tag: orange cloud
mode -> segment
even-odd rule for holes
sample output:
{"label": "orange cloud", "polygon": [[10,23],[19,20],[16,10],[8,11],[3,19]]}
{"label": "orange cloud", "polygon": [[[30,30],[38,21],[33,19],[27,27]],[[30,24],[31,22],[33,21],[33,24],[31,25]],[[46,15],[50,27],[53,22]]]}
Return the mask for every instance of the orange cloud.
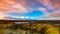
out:
{"label": "orange cloud", "polygon": [[12,9],[11,5],[15,3],[10,0],[0,0],[0,12],[4,12],[9,10]]}
{"label": "orange cloud", "polygon": [[29,11],[27,10],[29,9],[25,8],[24,4],[25,5],[24,1],[23,4],[15,2],[15,0],[0,0],[0,17],[3,18],[7,15],[9,15],[5,13],[9,13],[18,12],[19,13],[20,12],[21,13],[25,13]]}
{"label": "orange cloud", "polygon": [[3,12],[13,10],[18,10],[16,11],[25,12],[29,10],[25,8],[24,5],[25,3],[22,4],[14,2],[13,0],[0,0],[0,12]]}

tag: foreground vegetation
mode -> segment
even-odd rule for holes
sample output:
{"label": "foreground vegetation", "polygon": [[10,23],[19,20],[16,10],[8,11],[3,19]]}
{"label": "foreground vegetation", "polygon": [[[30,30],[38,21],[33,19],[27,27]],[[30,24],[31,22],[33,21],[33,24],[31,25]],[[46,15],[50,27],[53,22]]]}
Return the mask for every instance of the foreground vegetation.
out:
{"label": "foreground vegetation", "polygon": [[4,23],[0,24],[0,34],[59,34],[60,32],[60,26],[55,25],[51,24],[41,24],[43,23],[32,24],[26,23],[28,24],[15,24],[13,23],[3,24]]}

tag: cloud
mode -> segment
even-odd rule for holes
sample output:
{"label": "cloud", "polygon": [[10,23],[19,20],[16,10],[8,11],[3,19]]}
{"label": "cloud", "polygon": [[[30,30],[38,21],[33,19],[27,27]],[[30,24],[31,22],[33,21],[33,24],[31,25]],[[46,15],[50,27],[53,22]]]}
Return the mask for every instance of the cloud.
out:
{"label": "cloud", "polygon": [[47,17],[47,18],[50,17],[48,18],[55,17],[57,18],[60,17],[60,10],[55,10],[51,12],[47,11],[49,10],[45,8],[41,8],[40,6],[39,10],[45,13],[45,16],[43,16],[44,18]]}
{"label": "cloud", "polygon": [[29,12],[30,8],[31,10],[35,8],[33,7],[38,7],[39,6],[40,8],[42,2],[42,5],[46,6],[51,9],[56,9],[60,7],[60,0],[55,1],[57,0],[0,0],[0,11],[4,11],[2,12],[6,11],[10,11],[11,12],[10,10],[18,10],[20,12],[25,12],[23,13],[28,12]]}
{"label": "cloud", "polygon": [[5,16],[5,14],[0,12],[0,19],[5,19],[6,14]]}
{"label": "cloud", "polygon": [[48,6],[48,8],[55,9],[59,8],[60,6],[60,0],[38,0],[42,3],[43,3],[44,6]]}
{"label": "cloud", "polygon": [[56,11],[52,13],[50,13],[46,16],[56,17],[60,17],[60,11]]}
{"label": "cloud", "polygon": [[29,19],[33,20],[34,18],[35,17],[23,16],[9,16],[9,15],[4,18],[7,20],[31,20]]}
{"label": "cloud", "polygon": [[[23,4],[15,2],[15,0],[0,0],[0,13],[1,13],[3,14],[0,14],[0,18],[2,16],[10,15],[7,13],[17,13],[15,12],[23,14],[21,13],[27,13],[28,11],[29,10],[25,7],[25,3],[27,2],[20,1],[24,3]],[[30,9],[31,9],[31,8],[30,7]]]}
{"label": "cloud", "polygon": [[38,10],[39,10],[46,14],[49,13],[47,9],[42,7],[39,7]]}
{"label": "cloud", "polygon": [[[57,0],[0,0],[0,13],[3,13],[1,14],[0,15],[0,16],[4,16],[8,15],[12,13],[20,13],[20,15],[26,13],[30,12],[36,9],[37,9],[45,13],[46,15],[47,16],[52,17],[50,16],[55,17],[59,17],[60,13],[60,0],[55,1]],[[48,11],[53,10],[51,13]],[[43,5],[43,6],[42,7],[42,5]]]}
{"label": "cloud", "polygon": [[[39,2],[43,4],[43,5],[47,7],[48,8],[42,8],[44,9],[40,8],[39,7],[40,12],[42,9],[43,11],[46,15],[43,17],[56,17],[56,18],[60,17],[60,0],[38,0]],[[52,11],[52,12],[49,11],[53,10]]]}
{"label": "cloud", "polygon": [[14,2],[15,1],[7,0],[1,0],[0,3],[0,11],[3,12],[8,11],[12,12],[9,10],[17,10],[18,11],[19,10],[21,12],[25,12],[29,10],[25,8],[22,4]]}

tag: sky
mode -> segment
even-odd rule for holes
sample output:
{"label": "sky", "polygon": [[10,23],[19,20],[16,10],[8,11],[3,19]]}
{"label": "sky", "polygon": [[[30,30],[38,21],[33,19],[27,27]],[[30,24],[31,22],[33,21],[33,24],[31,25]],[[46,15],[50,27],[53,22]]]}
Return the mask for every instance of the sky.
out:
{"label": "sky", "polygon": [[45,20],[45,18],[49,18],[50,19],[54,18],[55,19],[59,19],[60,15],[60,0],[55,1],[57,0],[0,0],[0,19],[8,19],[6,18],[10,19],[10,17],[13,18],[24,18],[22,19],[26,18],[30,19],[30,18],[34,20],[36,19],[37,20],[43,20],[41,19]]}

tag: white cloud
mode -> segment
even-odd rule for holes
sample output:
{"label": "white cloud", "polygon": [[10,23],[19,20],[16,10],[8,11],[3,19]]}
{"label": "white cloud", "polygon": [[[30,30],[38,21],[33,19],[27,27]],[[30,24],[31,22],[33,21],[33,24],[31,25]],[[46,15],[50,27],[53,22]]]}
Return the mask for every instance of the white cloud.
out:
{"label": "white cloud", "polygon": [[8,19],[16,19],[14,18],[21,19],[33,19],[33,17],[25,16],[9,16],[9,15],[5,18]]}
{"label": "white cloud", "polygon": [[43,12],[43,13],[48,14],[50,12],[46,9],[48,8],[40,7],[37,9]]}
{"label": "white cloud", "polygon": [[47,9],[46,8],[40,7],[41,8],[37,8],[41,11],[45,11],[46,13]]}

